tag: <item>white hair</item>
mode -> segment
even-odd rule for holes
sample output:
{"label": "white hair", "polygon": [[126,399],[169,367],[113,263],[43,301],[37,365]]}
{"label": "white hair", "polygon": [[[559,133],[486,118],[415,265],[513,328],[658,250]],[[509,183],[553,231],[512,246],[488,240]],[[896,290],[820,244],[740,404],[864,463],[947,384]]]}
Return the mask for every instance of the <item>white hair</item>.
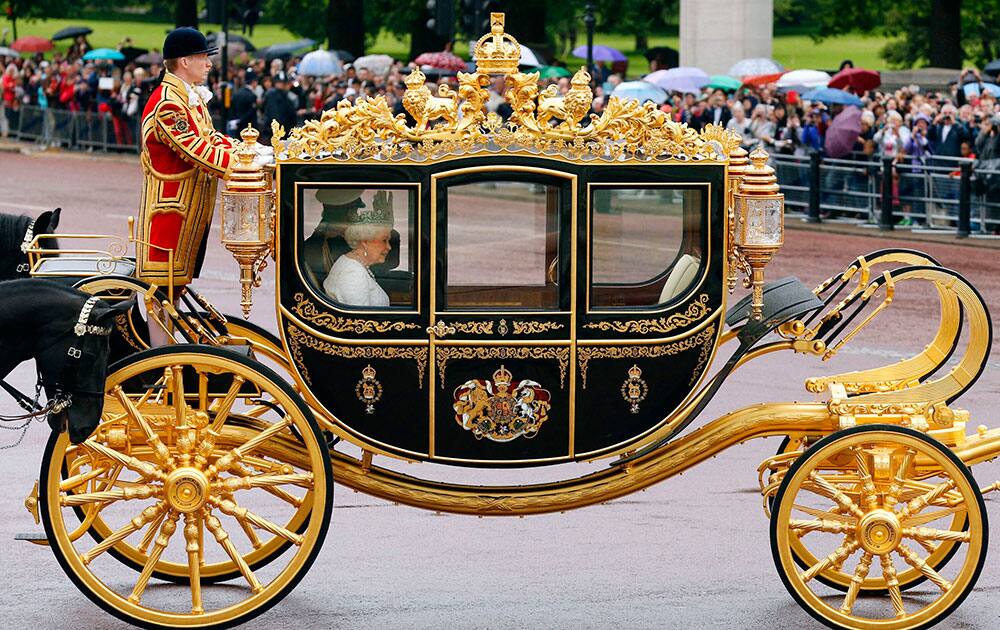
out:
{"label": "white hair", "polygon": [[363,241],[374,240],[380,237],[381,232],[391,230],[387,226],[376,224],[352,224],[347,227],[344,232],[344,237],[348,245],[352,250],[358,248]]}

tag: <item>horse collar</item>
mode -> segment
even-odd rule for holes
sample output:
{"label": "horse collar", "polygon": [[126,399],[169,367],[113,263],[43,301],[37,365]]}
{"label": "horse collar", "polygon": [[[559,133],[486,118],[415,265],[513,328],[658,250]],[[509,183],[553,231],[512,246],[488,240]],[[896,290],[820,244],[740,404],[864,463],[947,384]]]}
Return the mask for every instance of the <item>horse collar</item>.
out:
{"label": "horse collar", "polygon": [[82,307],[78,320],[73,329],[76,336],[81,337],[88,333],[99,335],[108,335],[111,331],[110,327],[106,328],[98,326],[89,325],[88,321],[92,311],[99,299],[95,296],[88,299]]}
{"label": "horse collar", "polygon": [[34,239],[34,230],[36,219],[32,219],[29,223],[20,247],[21,252],[26,254],[30,248],[31,244]]}

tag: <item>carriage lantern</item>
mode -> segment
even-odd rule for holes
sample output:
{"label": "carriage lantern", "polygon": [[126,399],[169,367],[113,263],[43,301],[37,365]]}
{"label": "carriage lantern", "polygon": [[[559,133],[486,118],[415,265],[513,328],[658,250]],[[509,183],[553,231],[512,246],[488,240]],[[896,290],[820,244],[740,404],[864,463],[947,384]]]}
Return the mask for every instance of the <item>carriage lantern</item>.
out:
{"label": "carriage lantern", "polygon": [[751,319],[760,320],[762,316],[763,300],[764,268],[783,243],[784,196],[779,191],[774,169],[767,165],[768,155],[763,149],[757,148],[749,154],[750,165],[745,167],[739,188],[735,195],[736,226],[733,243],[749,269],[749,277],[752,290]]}
{"label": "carriage lantern", "polygon": [[272,250],[272,230],[274,198],[270,179],[262,166],[253,163],[257,153],[253,148],[260,133],[249,124],[240,134],[243,141],[235,151],[236,162],[222,194],[223,201],[222,222],[222,243],[233,255],[240,267],[241,305],[245,317],[249,317],[252,306],[252,290],[261,284],[259,274],[266,264],[265,258]]}

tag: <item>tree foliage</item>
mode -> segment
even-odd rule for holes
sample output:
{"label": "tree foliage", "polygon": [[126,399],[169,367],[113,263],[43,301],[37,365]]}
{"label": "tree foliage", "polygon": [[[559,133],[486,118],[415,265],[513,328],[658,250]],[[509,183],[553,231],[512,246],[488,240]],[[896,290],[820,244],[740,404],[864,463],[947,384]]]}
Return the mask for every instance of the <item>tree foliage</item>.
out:
{"label": "tree foliage", "polygon": [[44,18],[62,16],[72,5],[71,0],[0,0],[0,12],[10,20],[13,28],[13,37],[17,39],[17,24],[18,20],[29,21]]}

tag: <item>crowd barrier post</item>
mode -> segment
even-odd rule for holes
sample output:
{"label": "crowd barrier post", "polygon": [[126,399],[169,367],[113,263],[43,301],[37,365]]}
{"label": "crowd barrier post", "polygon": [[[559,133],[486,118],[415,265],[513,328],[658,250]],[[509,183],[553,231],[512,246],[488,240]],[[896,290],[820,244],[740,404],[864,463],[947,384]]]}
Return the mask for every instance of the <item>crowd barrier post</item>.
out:
{"label": "crowd barrier post", "polygon": [[820,164],[821,156],[819,151],[813,150],[809,156],[809,191],[807,221],[811,223],[817,223],[821,222],[820,212],[821,198],[821,177]]}
{"label": "crowd barrier post", "polygon": [[882,201],[879,222],[879,228],[882,230],[894,230],[892,209],[893,201],[893,157],[883,157],[882,162]]}
{"label": "crowd barrier post", "polygon": [[958,212],[957,233],[957,238],[965,238],[969,236],[971,229],[971,191],[972,162],[967,161],[960,164],[960,183]]}

